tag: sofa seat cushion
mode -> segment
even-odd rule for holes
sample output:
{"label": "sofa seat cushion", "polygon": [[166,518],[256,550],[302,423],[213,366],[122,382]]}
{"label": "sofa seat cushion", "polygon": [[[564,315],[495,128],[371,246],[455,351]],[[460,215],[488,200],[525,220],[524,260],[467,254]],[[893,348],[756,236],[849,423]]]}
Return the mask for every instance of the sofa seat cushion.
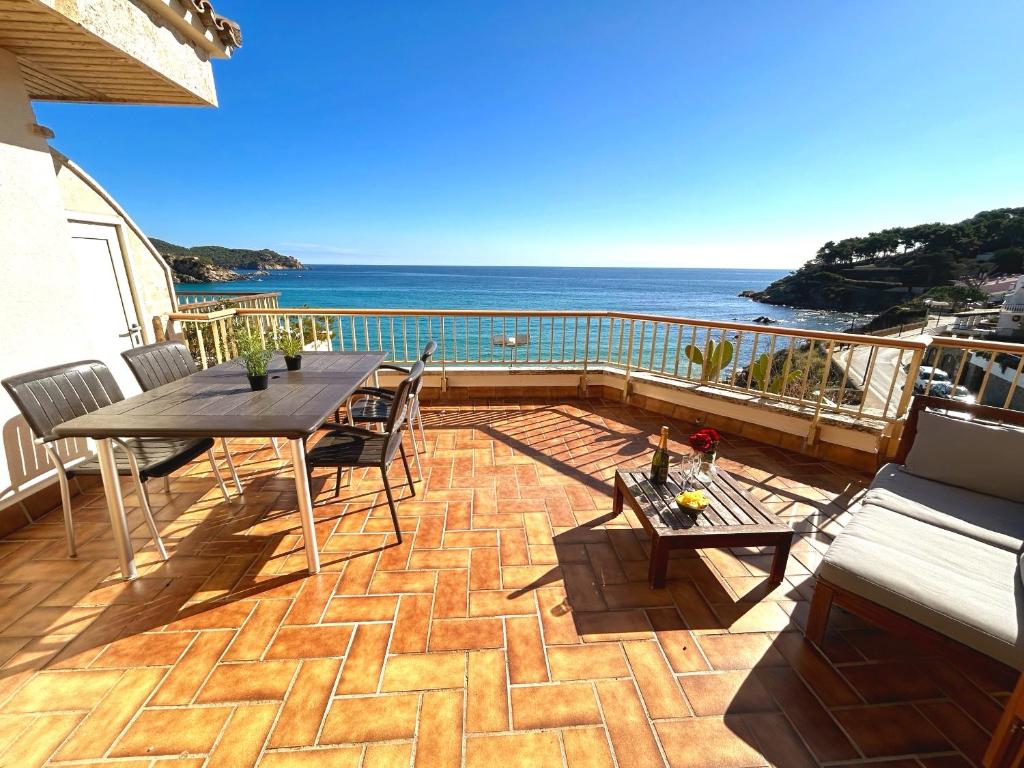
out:
{"label": "sofa seat cushion", "polygon": [[861,502],[862,506],[873,505],[894,511],[1001,548],[1020,552],[1024,547],[1024,504],[948,485],[913,475],[896,464],[887,464],[881,468]]}
{"label": "sofa seat cushion", "polygon": [[993,546],[958,532],[870,503],[865,502],[825,555],[819,574],[824,580],[878,604],[1020,670],[1024,670],[1024,585],[1020,577],[1021,553]]}

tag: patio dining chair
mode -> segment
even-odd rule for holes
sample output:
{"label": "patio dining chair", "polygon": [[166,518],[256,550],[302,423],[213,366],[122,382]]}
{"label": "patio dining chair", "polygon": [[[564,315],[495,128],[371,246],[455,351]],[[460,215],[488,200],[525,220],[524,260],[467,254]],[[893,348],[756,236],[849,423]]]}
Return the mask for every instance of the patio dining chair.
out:
{"label": "patio dining chair", "polygon": [[318,467],[332,467],[336,469],[335,484],[335,494],[340,493],[342,469],[373,468],[380,470],[398,542],[402,540],[394,497],[388,478],[387,473],[396,455],[401,457],[409,488],[414,497],[415,488],[403,442],[403,432],[409,420],[412,399],[410,394],[420,381],[424,368],[423,362],[417,362],[397,387],[391,400],[388,415],[381,431],[374,431],[351,425],[328,425],[328,433],[307,451],[306,458],[308,475],[311,483],[313,470]]}
{"label": "patio dining chair", "polygon": [[[10,395],[34,434],[37,444],[42,445],[56,470],[59,483],[69,557],[77,555],[71,507],[69,480],[76,477],[101,474],[98,457],[92,456],[66,464],[57,451],[55,428],[66,421],[123,400],[124,395],[106,365],[94,359],[50,367],[7,378],[0,382]],[[212,439],[114,438],[115,460],[119,475],[133,477],[144,518],[162,559],[168,558],[153,517],[145,482],[152,478],[164,478],[206,452],[224,499],[231,500],[215,461]]]}
{"label": "patio dining chair", "polygon": [[[198,372],[199,368],[186,345],[180,342],[168,341],[143,346],[124,351],[121,355],[144,392],[160,386],[176,381]],[[228,445],[227,438],[221,437],[221,445],[230,474],[239,495],[243,493],[242,488]],[[276,458],[282,458],[275,438],[270,438]]]}
{"label": "patio dining chair", "polygon": [[[394,390],[377,387],[362,387],[353,394],[363,396],[351,401],[347,407],[349,424],[371,423],[380,424],[386,421],[390,408],[390,403],[395,394]],[[411,395],[409,421],[411,438],[416,452],[417,467],[419,472],[419,449],[416,440],[416,426],[418,422],[422,451],[426,452],[426,440],[419,398],[422,382],[421,380]],[[419,360],[426,367],[437,348],[437,342],[431,339],[425,344]],[[381,364],[377,370],[392,370],[408,375],[412,369],[392,364]]]}

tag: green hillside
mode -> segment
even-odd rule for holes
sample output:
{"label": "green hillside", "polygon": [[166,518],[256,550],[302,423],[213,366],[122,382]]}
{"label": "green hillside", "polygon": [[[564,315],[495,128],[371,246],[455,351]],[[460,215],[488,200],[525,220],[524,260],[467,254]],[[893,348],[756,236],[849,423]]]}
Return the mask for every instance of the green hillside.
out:
{"label": "green hillside", "polygon": [[269,249],[256,250],[210,245],[187,247],[178,245],[157,239],[151,237],[151,241],[158,251],[170,261],[183,257],[196,257],[205,263],[234,270],[304,269],[304,265],[293,257],[284,255]]}

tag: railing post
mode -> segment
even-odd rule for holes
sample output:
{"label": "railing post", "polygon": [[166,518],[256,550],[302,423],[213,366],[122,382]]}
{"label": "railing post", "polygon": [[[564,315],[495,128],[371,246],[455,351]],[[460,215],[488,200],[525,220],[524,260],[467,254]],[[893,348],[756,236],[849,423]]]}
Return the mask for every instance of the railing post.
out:
{"label": "railing post", "polygon": [[[900,419],[907,413],[911,399],[914,393],[914,385],[917,380],[919,371],[925,351],[927,351],[923,348],[918,348],[913,351],[910,363],[906,372],[906,377],[895,416],[896,420]],[[898,376],[898,367],[893,373],[894,376]]]}
{"label": "railing post", "polygon": [[627,349],[623,397],[622,398],[624,402],[628,400],[630,394],[634,331],[634,322],[632,318],[629,319],[629,331],[627,345]]}
{"label": "railing post", "polygon": [[590,330],[590,316],[588,315],[585,319],[584,347],[583,360],[583,372],[579,382],[578,388],[580,397],[585,398],[588,396],[588,380],[589,358]]}
{"label": "railing post", "polygon": [[445,324],[445,319],[443,315],[440,318],[441,352],[441,392],[447,392],[448,388],[448,384],[446,366],[446,347]]}

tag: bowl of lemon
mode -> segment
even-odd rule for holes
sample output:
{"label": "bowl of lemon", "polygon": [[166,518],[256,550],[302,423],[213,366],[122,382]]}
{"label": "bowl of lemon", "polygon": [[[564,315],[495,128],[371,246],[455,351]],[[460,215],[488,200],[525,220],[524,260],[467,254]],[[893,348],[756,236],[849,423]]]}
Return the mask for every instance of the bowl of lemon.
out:
{"label": "bowl of lemon", "polygon": [[710,500],[704,490],[696,489],[682,492],[676,496],[676,503],[681,509],[691,511],[700,511],[704,509],[709,505]]}

